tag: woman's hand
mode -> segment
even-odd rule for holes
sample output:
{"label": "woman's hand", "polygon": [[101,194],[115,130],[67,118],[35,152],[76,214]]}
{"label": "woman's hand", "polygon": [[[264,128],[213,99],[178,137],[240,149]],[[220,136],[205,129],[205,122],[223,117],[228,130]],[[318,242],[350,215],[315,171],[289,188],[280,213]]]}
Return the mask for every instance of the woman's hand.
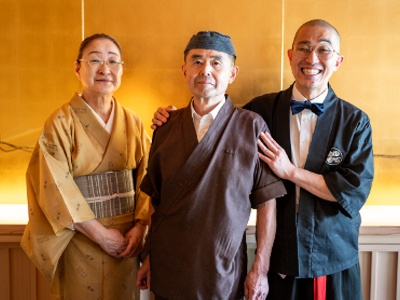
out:
{"label": "woman's hand", "polygon": [[126,249],[119,254],[119,257],[123,257],[128,258],[136,257],[141,249],[143,239],[146,228],[147,227],[143,225],[138,222],[136,222],[135,226],[125,234],[125,239],[127,243]]}
{"label": "woman's hand", "polygon": [[115,229],[110,229],[106,228],[99,222],[95,219],[94,219],[80,223],[75,223],[74,226],[75,229],[83,234],[96,243],[108,254],[116,258],[120,258],[119,254],[124,252],[128,244],[125,238],[119,230]]}

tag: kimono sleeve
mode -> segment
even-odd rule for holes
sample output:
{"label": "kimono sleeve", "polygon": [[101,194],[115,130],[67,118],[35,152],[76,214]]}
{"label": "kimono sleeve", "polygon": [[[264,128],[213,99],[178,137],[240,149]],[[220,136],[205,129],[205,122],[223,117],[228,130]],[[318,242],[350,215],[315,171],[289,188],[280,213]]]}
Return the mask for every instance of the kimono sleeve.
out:
{"label": "kimono sleeve", "polygon": [[74,181],[72,173],[72,154],[73,140],[72,135],[73,129],[71,124],[67,106],[62,109],[55,112],[46,122],[27,170],[27,179],[32,187],[32,191],[28,193],[28,203],[32,201],[37,201],[39,206],[55,233],[57,233],[75,222],[80,222],[93,219],[94,215],[88,206],[86,201]]}
{"label": "kimono sleeve", "polygon": [[[250,199],[252,208],[256,208],[260,205],[268,201],[276,198],[281,197],[287,193],[283,183],[280,178],[276,176],[266,163],[261,160],[258,156],[258,154],[256,151],[257,160],[254,175],[254,182],[253,189],[250,195]],[[262,128],[261,132],[265,132],[269,130],[266,124],[262,121],[266,125]]]}

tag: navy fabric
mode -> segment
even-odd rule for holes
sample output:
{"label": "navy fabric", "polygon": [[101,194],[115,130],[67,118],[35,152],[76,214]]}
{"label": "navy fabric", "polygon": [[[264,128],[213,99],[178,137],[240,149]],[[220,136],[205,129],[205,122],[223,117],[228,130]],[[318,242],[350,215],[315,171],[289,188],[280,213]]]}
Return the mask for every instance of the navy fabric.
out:
{"label": "navy fabric", "polygon": [[[282,274],[304,278],[313,278],[335,273],[342,271],[358,263],[358,237],[361,221],[360,210],[365,203],[370,191],[374,174],[373,162],[372,133],[369,117],[355,106],[337,97],[329,84],[328,94],[324,102],[325,112],[318,118],[306,162],[305,169],[323,176],[327,186],[337,202],[331,202],[323,200],[304,189],[300,189],[300,205],[296,213],[296,199],[295,184],[284,179],[284,183],[288,194],[281,198],[277,199],[277,230],[272,252],[270,270]],[[290,128],[290,101],[292,97],[292,85],[289,89],[273,94],[268,94],[255,98],[243,107],[261,115],[267,123],[270,129],[272,137],[284,148],[290,159],[291,155]]]}
{"label": "navy fabric", "polygon": [[298,113],[299,113],[305,109],[309,109],[310,110],[314,113],[319,116],[324,112],[323,103],[313,103],[309,101],[301,101],[291,100],[290,103],[291,108],[293,116],[294,115]]}
{"label": "navy fabric", "polygon": [[230,37],[227,35],[222,34],[218,32],[212,31],[201,31],[192,36],[186,47],[184,51],[185,54],[192,49],[202,49],[213,50],[225,53],[232,56],[236,58],[236,54],[234,46]]}

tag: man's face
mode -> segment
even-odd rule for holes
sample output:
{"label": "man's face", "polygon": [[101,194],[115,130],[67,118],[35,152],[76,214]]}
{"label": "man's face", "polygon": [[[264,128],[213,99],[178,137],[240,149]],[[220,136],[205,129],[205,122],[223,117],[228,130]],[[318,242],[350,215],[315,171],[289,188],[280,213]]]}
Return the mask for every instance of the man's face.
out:
{"label": "man's face", "polygon": [[224,95],[227,89],[229,84],[233,82],[238,72],[238,68],[234,64],[232,57],[225,53],[212,50],[198,49],[191,49],[187,54],[184,65],[182,67],[183,74],[188,87],[195,99],[210,100],[213,102],[219,102]]}
{"label": "man's face", "polygon": [[[339,55],[340,45],[339,38],[334,30],[329,28],[318,26],[306,26],[300,29],[293,43],[293,49],[288,49],[288,54],[293,75],[296,81],[296,86],[303,95],[309,99],[315,98],[323,92],[327,87],[328,82],[332,74],[339,68],[343,61],[343,56]],[[319,44],[320,48],[326,45],[335,51],[330,58],[323,57],[322,51],[315,51],[314,50]],[[306,55],[299,55],[300,51],[294,49],[303,49],[302,46],[311,48],[314,51],[312,51]],[[317,56],[317,52],[321,53]]]}

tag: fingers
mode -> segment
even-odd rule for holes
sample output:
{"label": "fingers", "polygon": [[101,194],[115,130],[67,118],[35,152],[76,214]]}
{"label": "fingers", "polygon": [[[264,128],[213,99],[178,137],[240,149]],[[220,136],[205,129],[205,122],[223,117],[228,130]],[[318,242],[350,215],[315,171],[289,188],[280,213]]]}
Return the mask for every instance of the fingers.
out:
{"label": "fingers", "polygon": [[280,147],[278,143],[273,139],[269,132],[262,132],[260,135],[260,137],[265,144],[269,149],[273,151],[279,149]]}
{"label": "fingers", "polygon": [[150,277],[151,279],[150,270],[149,258],[148,255],[139,269],[137,273],[136,282],[136,286],[140,289],[148,289],[150,286]]}
{"label": "fingers", "polygon": [[[108,239],[103,243],[99,244],[102,249],[111,256],[115,257],[116,258],[120,258],[119,254],[126,250],[128,244],[126,240],[125,240],[121,234],[120,238],[121,237],[120,239],[119,236],[115,234],[115,231],[111,230],[109,232],[114,234],[115,235],[110,235]],[[117,230],[116,232],[118,232],[120,234]]]}
{"label": "fingers", "polygon": [[137,279],[136,282],[136,286],[140,289],[142,290],[150,288],[149,287],[149,286],[147,278],[144,273],[142,277],[141,274],[138,273]]}
{"label": "fingers", "polygon": [[[161,107],[160,106],[154,114],[154,116],[152,119],[152,123],[151,128],[154,130],[158,127],[162,126],[165,122],[166,123],[169,117],[169,114],[167,110],[168,108],[166,109]],[[169,111],[174,110],[171,106]]]}
{"label": "fingers", "polygon": [[170,105],[165,109],[169,112],[172,111],[176,110],[178,109],[174,106]]}
{"label": "fingers", "polygon": [[128,248],[119,248],[121,249],[116,249],[110,250],[109,249],[108,254],[116,258],[122,258],[125,252],[130,251],[126,249]]}
{"label": "fingers", "polygon": [[257,143],[259,147],[262,152],[261,154],[263,154],[267,156],[270,156],[272,153],[260,139],[258,139]]}
{"label": "fingers", "polygon": [[123,251],[118,254],[119,259],[120,258],[131,257],[132,253],[133,255],[133,251],[132,247],[128,247]]}
{"label": "fingers", "polygon": [[152,123],[155,125],[160,126],[167,121],[167,118],[160,114],[161,113],[156,112],[155,114],[154,112],[154,118],[152,118]]}
{"label": "fingers", "polygon": [[132,240],[127,247],[123,252],[119,253],[119,257],[122,258],[131,258],[135,256],[137,248],[138,248],[139,244],[140,241],[135,242]]}
{"label": "fingers", "polygon": [[158,127],[162,126],[165,122],[166,123],[170,115],[169,114],[170,111],[173,111],[178,109],[174,106],[171,105],[165,108],[161,107],[160,106],[154,114],[154,116],[152,119],[152,123],[151,128],[154,130]]}
{"label": "fingers", "polygon": [[169,112],[175,109],[177,109],[176,108],[172,106],[169,106],[165,108],[161,107],[158,108],[154,115],[154,117],[158,119],[160,118],[164,118],[166,120],[169,116]]}

